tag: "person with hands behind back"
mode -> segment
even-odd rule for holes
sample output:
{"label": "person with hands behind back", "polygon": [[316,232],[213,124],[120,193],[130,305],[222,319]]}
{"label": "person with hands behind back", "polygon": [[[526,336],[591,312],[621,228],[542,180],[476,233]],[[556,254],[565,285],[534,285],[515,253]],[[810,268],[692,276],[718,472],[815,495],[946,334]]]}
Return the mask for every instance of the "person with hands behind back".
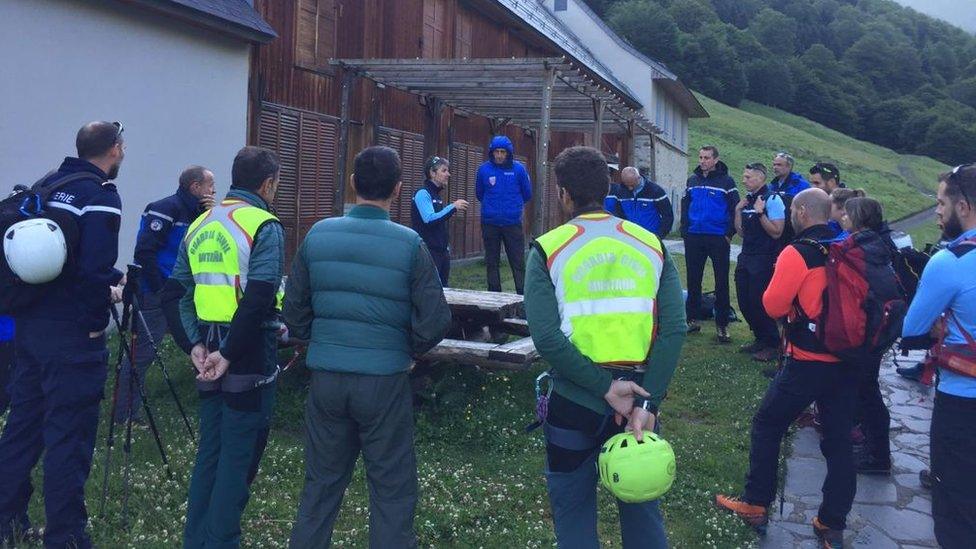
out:
{"label": "person with hands behind back", "polygon": [[282,297],[280,291],[284,257],[284,232],[281,223],[270,211],[278,187],[279,165],[276,155],[266,148],[248,146],[239,151],[233,162],[231,188],[224,200],[196,219],[187,229],[171,279],[182,285],[186,292],[179,303],[181,321],[187,337],[192,362],[198,373],[200,439],[195,466],[191,477],[184,534],[184,547],[240,546],[240,518],[249,497],[249,487],[255,476],[268,437],[277,368],[278,311]]}
{"label": "person with hands behind back", "polygon": [[[599,543],[597,532],[596,462],[602,443],[627,428],[641,442],[645,432],[655,429],[657,411],[676,367],[687,326],[680,282],[674,263],[656,235],[635,224],[606,214],[602,206],[608,190],[609,175],[604,155],[591,147],[575,147],[562,151],[554,163],[560,206],[574,218],[545,234],[533,244],[528,257],[525,304],[530,334],[539,353],[552,367],[553,389],[544,426],[547,459],[546,478],[559,547],[596,547]],[[617,499],[624,547],[667,547],[667,537],[657,500],[629,504]]]}

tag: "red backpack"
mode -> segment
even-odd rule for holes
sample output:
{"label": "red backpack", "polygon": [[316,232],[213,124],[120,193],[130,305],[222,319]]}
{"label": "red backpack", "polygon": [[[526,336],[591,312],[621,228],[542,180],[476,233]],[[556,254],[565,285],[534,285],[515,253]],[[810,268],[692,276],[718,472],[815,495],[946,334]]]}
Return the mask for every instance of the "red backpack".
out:
{"label": "red backpack", "polygon": [[907,301],[892,265],[890,249],[876,232],[867,230],[853,234],[843,241],[831,243],[828,249],[818,242],[809,240],[826,254],[826,287],[823,294],[823,308],[816,322],[815,337],[825,351],[846,361],[855,364],[883,354],[901,334],[902,325],[907,309]]}

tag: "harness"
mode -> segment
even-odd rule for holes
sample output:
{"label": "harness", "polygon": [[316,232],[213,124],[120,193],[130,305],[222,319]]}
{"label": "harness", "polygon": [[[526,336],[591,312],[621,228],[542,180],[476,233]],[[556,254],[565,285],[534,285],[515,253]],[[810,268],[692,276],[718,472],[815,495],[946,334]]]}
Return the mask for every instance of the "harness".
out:
{"label": "harness", "polygon": [[[940,320],[938,326],[938,336],[936,344],[930,350],[932,360],[928,360],[924,363],[921,381],[927,385],[932,385],[937,368],[943,368],[957,374],[969,377],[976,378],[976,339],[972,334],[968,333],[951,309],[947,309]],[[976,238],[970,238],[949,249],[959,258],[976,249]],[[966,344],[945,344],[949,322],[953,323],[965,340]]]}

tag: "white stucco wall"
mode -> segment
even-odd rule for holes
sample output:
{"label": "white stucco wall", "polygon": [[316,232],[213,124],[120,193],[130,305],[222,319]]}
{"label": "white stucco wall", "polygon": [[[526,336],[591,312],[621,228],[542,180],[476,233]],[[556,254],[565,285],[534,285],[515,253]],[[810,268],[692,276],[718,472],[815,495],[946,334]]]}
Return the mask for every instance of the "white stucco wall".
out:
{"label": "white stucco wall", "polygon": [[657,137],[653,138],[654,146],[654,168],[653,173],[657,183],[666,189],[672,201],[672,205],[675,211],[676,220],[675,231],[678,227],[677,220],[679,215],[680,199],[684,192],[687,179],[689,174],[688,169],[689,164],[687,155],[666,143]]}
{"label": "white stucco wall", "polygon": [[4,175],[0,190],[4,194],[16,183],[29,184],[59,164],[65,155],[75,156],[74,140],[77,129],[90,120],[121,121],[125,126],[126,156],[117,181],[123,204],[119,266],[131,261],[140,214],[147,203],[175,192],[180,171],[189,164],[201,164],[213,170],[220,196],[229,188],[232,157],[246,142],[249,44],[210,31],[119,2],[91,0],[0,0],[0,148],[0,162]]}
{"label": "white stucco wall", "polygon": [[575,34],[600,62],[610,68],[614,76],[629,87],[644,107],[641,112],[665,132],[661,137],[679,149],[684,150],[686,146],[687,115],[653,82],[652,68],[647,62],[613,40],[600,25],[591,18],[580,5],[583,0],[567,0],[566,10],[554,11],[555,0],[541,0],[545,7]]}

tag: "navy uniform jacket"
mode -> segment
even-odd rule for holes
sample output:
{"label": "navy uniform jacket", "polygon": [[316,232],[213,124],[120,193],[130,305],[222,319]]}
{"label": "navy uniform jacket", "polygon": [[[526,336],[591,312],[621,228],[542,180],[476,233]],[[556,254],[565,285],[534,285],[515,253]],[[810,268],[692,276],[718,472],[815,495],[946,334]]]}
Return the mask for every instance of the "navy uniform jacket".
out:
{"label": "navy uniform jacket", "polygon": [[726,236],[731,237],[735,232],[734,222],[735,208],[739,200],[739,196],[735,182],[728,174],[728,167],[720,160],[706,177],[702,172],[701,168],[697,167],[687,181],[686,190],[681,203],[681,223],[680,232],[683,237],[690,234]]}
{"label": "navy uniform jacket", "polygon": [[186,190],[180,189],[174,194],[147,205],[142,215],[133,259],[143,267],[141,285],[141,292],[159,292],[171,274],[178,254],[180,245],[190,224],[200,213],[199,199]]}
{"label": "navy uniform jacket", "polygon": [[69,183],[51,195],[46,207],[62,209],[74,215],[78,226],[78,246],[61,276],[49,284],[50,288],[30,309],[19,314],[18,318],[25,318],[76,321],[90,333],[104,330],[108,324],[111,301],[110,287],[119,284],[123,275],[115,266],[118,256],[118,237],[121,218],[121,201],[114,184],[107,182],[108,176],[100,169],[86,160],[68,157],[50,178],[52,179],[80,172],[90,173],[93,177]]}
{"label": "navy uniform jacket", "polygon": [[608,213],[635,223],[663,239],[672,229],[674,218],[671,202],[663,188],[654,182],[641,177],[637,186],[633,192],[622,184],[613,184],[608,195],[605,200],[604,207]]}

